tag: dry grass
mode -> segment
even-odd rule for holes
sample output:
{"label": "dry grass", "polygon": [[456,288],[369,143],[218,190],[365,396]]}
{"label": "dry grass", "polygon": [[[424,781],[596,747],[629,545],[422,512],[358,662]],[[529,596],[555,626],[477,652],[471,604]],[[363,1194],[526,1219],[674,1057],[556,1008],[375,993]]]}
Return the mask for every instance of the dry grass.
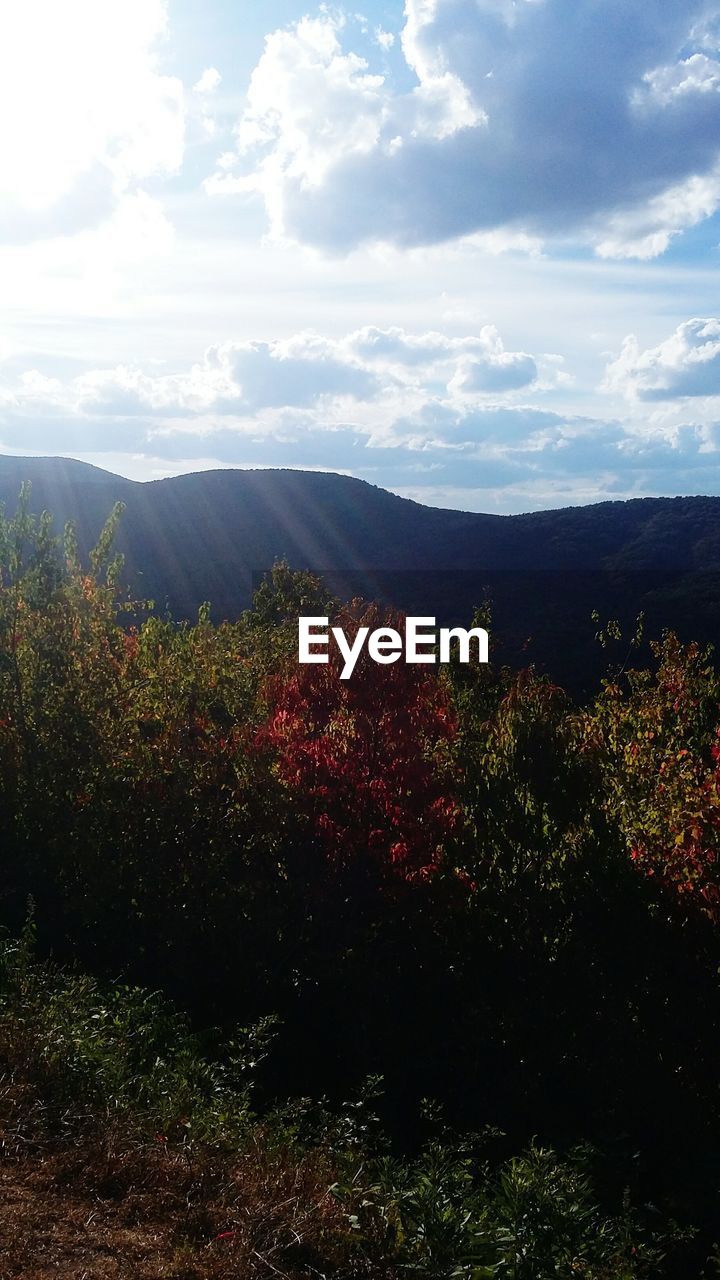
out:
{"label": "dry grass", "polygon": [[391,1271],[356,1254],[345,1218],[328,1190],[333,1174],[322,1154],[296,1156],[270,1149],[259,1129],[255,1139],[233,1163],[208,1151],[191,1153],[187,1147],[172,1147],[161,1139],[144,1144],[111,1125],[87,1129],[63,1140],[49,1136],[42,1104],[30,1088],[7,1082],[0,1090],[0,1280],[47,1280],[61,1276],[65,1280],[222,1280],[294,1280],[322,1276],[391,1278]]}

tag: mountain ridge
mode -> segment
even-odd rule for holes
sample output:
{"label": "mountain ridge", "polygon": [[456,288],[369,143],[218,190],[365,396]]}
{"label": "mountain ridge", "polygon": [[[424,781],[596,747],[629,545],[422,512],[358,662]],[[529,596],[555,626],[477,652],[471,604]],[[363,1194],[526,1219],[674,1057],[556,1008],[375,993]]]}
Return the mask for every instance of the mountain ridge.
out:
{"label": "mountain ridge", "polygon": [[589,617],[595,607],[603,617],[621,616],[627,624],[643,609],[657,631],[668,624],[697,639],[720,638],[720,595],[711,579],[720,573],[720,497],[638,498],[514,515],[474,513],[425,506],[359,479],[329,472],[267,469],[201,471],[143,482],[131,480],[74,459],[0,457],[0,498],[12,513],[22,480],[31,482],[30,509],[52,511],[59,531],[66,520],[75,520],[81,553],[87,554],[116,500],[126,504],[116,543],[126,560],[126,585],[132,596],[152,599],[179,619],[195,617],[200,604],[210,600],[216,619],[236,617],[250,603],[253,587],[277,559],[324,574],[340,595],[360,594],[385,600],[408,612],[435,615],[440,623],[466,622],[482,599],[491,598],[499,631],[510,636],[508,651],[548,664],[557,645],[579,670],[587,663],[585,634],[595,640]]}

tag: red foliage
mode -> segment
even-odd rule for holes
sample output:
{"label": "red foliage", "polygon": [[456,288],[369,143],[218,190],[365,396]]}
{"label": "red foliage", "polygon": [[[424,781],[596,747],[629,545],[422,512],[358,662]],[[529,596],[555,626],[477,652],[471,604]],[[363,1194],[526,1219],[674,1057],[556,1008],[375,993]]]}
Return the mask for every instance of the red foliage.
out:
{"label": "red foliage", "polygon": [[[350,679],[340,680],[341,661],[331,645],[329,664],[298,666],[289,677],[272,684],[270,713],[258,736],[258,743],[272,747],[281,779],[293,790],[295,804],[301,805],[331,858],[346,862],[367,855],[408,880],[433,874],[442,861],[445,844],[459,823],[460,809],[452,789],[452,747],[457,735],[457,723],[448,690],[432,669],[398,662],[380,667],[363,652]],[[402,623],[373,606],[360,617],[357,609],[344,611],[337,621],[351,640],[360,626],[393,626],[402,631]]]}

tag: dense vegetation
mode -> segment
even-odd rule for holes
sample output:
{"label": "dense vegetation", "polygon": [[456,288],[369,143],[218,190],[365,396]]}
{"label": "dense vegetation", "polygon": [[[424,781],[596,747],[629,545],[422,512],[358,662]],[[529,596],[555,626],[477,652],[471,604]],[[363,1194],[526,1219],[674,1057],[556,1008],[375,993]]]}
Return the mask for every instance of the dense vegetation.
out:
{"label": "dense vegetation", "polygon": [[[652,670],[620,670],[582,707],[533,669],[378,667],[362,659],[351,681],[342,683],[334,666],[298,668],[295,652],[298,613],[337,613],[346,631],[382,615],[377,605],[337,605],[317,578],[278,565],[240,621],[214,625],[206,608],[191,626],[142,609],[134,626],[116,588],[121,568],[112,558],[113,518],[84,570],[70,530],[59,548],[47,520],[30,516],[26,497],[14,518],[0,523],[0,910],[7,932],[0,959],[0,1061],[54,1141],[75,1141],[85,1128],[122,1125],[132,1150],[191,1152],[186,1231],[226,1234],[225,1275],[356,1276],[663,1278],[717,1274],[720,984],[720,678],[708,651],[667,634],[656,646]],[[258,1247],[246,1199],[258,1184],[293,1187],[293,1227],[283,1219],[281,1196],[272,1203],[273,1240]]]}

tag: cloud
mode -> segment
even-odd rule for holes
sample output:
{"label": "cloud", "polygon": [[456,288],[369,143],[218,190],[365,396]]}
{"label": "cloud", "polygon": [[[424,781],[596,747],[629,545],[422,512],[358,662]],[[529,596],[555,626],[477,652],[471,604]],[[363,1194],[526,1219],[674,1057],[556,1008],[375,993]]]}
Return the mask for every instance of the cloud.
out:
{"label": "cloud", "polygon": [[377,378],[369,371],[338,358],[331,345],[319,344],[320,349],[315,351],[300,344],[297,354],[280,344],[252,343],[239,346],[227,345],[213,350],[206,355],[205,366],[216,367],[224,377],[229,373],[239,392],[238,398],[231,392],[225,403],[225,409],[240,408],[250,412],[269,407],[293,406],[300,408],[315,405],[329,396],[367,399],[373,397],[380,388]]}
{"label": "cloud", "polygon": [[412,335],[397,327],[382,331],[371,327],[359,330],[346,340],[346,347],[367,361],[387,365],[401,377],[403,368],[452,365],[453,371],[446,381],[450,394],[504,393],[529,387],[539,377],[535,357],[522,352],[507,352],[496,326],[487,325],[482,327],[478,335],[456,338],[437,333]]}
{"label": "cloud", "polygon": [[532,356],[519,353],[510,353],[500,350],[496,352],[491,351],[475,359],[469,359],[463,363],[458,373],[448,386],[450,390],[468,394],[488,392],[500,393],[522,389],[532,384],[537,378],[537,365]]}
{"label": "cloud", "polygon": [[471,105],[469,92],[457,77],[446,71],[426,76],[414,91],[394,100],[383,75],[371,72],[366,59],[353,52],[344,53],[340,38],[346,21],[342,16],[326,14],[319,18],[303,18],[292,29],[276,31],[267,37],[263,55],[253,73],[247,97],[247,107],[237,127],[238,157],[251,159],[247,171],[229,172],[224,165],[206,184],[210,192],[258,191],[263,195],[276,229],[285,225],[290,190],[320,191],[336,169],[379,153],[390,157],[411,135],[440,140],[482,120],[482,112]]}
{"label": "cloud", "polygon": [[412,414],[395,419],[386,433],[377,433],[372,437],[377,446],[401,444],[416,450],[443,448],[471,452],[476,446],[492,444],[504,450],[513,449],[523,442],[535,448],[541,434],[560,429],[566,425],[567,420],[557,413],[530,406],[507,406],[494,404],[462,407],[436,400],[428,402]]}
{"label": "cloud", "polygon": [[[203,465],[294,466],[344,471],[415,496],[463,505],[474,490],[473,506],[508,510],[649,492],[720,491],[720,413],[704,422],[602,419],[557,411],[538,402],[547,358],[507,350],[493,325],[467,335],[367,326],[338,337],[303,331],[278,341],[226,342],[211,346],[196,363],[173,369],[133,365],[65,370],[57,358],[46,371],[9,362],[0,381],[0,449],[90,455],[112,467],[118,454],[126,455],[131,472],[187,469],[195,458]],[[720,346],[720,321],[695,321],[652,353],[636,353],[623,367],[622,387],[644,361],[652,387],[692,362],[689,354]]]}
{"label": "cloud", "polygon": [[0,143],[0,238],[17,240],[68,232],[95,224],[110,213],[119,197],[136,191],[143,179],[175,173],[182,163],[184,131],[183,91],[179,80],[159,73],[155,51],[166,30],[166,0],[65,0],[26,0],[4,6],[0,47],[0,114],[4,122]]}
{"label": "cloud", "polygon": [[605,390],[619,390],[629,398],[647,402],[672,400],[687,397],[705,397],[720,396],[720,319],[692,319],[680,325],[671,337],[656,347],[642,351],[635,336],[631,335],[625,340],[620,356],[606,368]]}
{"label": "cloud", "polygon": [[197,81],[193,86],[192,91],[200,108],[195,113],[199,118],[203,133],[210,138],[214,137],[218,130],[218,125],[210,107],[222,80],[221,73],[212,65],[205,69]]}
{"label": "cloud", "polygon": [[602,258],[647,260],[660,256],[682,231],[698,224],[713,215],[720,205],[720,165],[715,165],[708,173],[690,178],[670,188],[634,209],[614,213],[606,219],[595,240],[595,251]]}
{"label": "cloud", "polygon": [[389,241],[404,246],[501,231],[512,236],[580,235],[605,256],[650,256],[662,252],[676,233],[713,213],[720,203],[720,73],[717,4],[705,0],[577,0],[406,0],[401,46],[407,76],[398,84],[350,47],[360,36],[350,21],[330,12],[270,35],[251,79],[246,109],[238,125],[237,152],[207,183],[213,192],[256,191],[262,195],[275,231],[326,250],[344,252],[365,241]]}
{"label": "cloud", "polygon": [[51,377],[37,369],[26,369],[0,382],[0,441],[5,445],[89,452],[98,440],[112,439],[112,445],[172,457],[211,456],[228,461],[375,469],[395,475],[407,468],[455,470],[479,451],[498,476],[518,466],[507,453],[565,421],[552,412],[513,403],[520,391],[540,387],[537,359],[527,353],[507,351],[495,326],[485,325],[475,334],[457,336],[437,331],[415,333],[402,329],[367,326],[335,338],[304,331],[278,341],[225,342],[208,348],[200,360],[188,368],[169,371],[126,365],[62,375],[57,367]]}
{"label": "cloud", "polygon": [[393,47],[395,43],[395,37],[392,32],[385,30],[381,27],[377,27],[374,34],[375,41],[383,50],[387,51]]}
{"label": "cloud", "polygon": [[137,368],[126,367],[90,372],[74,379],[68,391],[81,413],[140,414],[164,417],[215,414],[251,417],[263,410],[287,407],[304,408],[320,404],[330,397],[371,399],[380,388],[373,373],[335,355],[331,344],[318,343],[314,349],[311,338],[287,343],[225,343],[207,349],[202,360],[185,373],[150,375]]}
{"label": "cloud", "polygon": [[192,418],[210,415],[233,417],[252,423],[269,410],[320,410],[330,426],[351,412],[363,414],[371,426],[402,408],[422,406],[432,399],[460,406],[524,389],[536,383],[539,368],[534,357],[522,352],[507,352],[496,328],[487,324],[477,335],[454,337],[438,332],[414,334],[399,328],[366,327],[336,339],[305,331],[278,341],[227,342],[208,347],[202,359],[185,371],[152,374],[134,365],[89,371],[64,382],[51,382],[36,371],[25,371],[16,387],[3,392],[7,400],[22,406],[46,397],[51,404],[82,414],[160,418]]}
{"label": "cloud", "polygon": [[214,67],[209,67],[203,71],[197,82],[193,86],[193,92],[201,96],[208,95],[214,93],[219,86],[222,78],[218,70]]}

